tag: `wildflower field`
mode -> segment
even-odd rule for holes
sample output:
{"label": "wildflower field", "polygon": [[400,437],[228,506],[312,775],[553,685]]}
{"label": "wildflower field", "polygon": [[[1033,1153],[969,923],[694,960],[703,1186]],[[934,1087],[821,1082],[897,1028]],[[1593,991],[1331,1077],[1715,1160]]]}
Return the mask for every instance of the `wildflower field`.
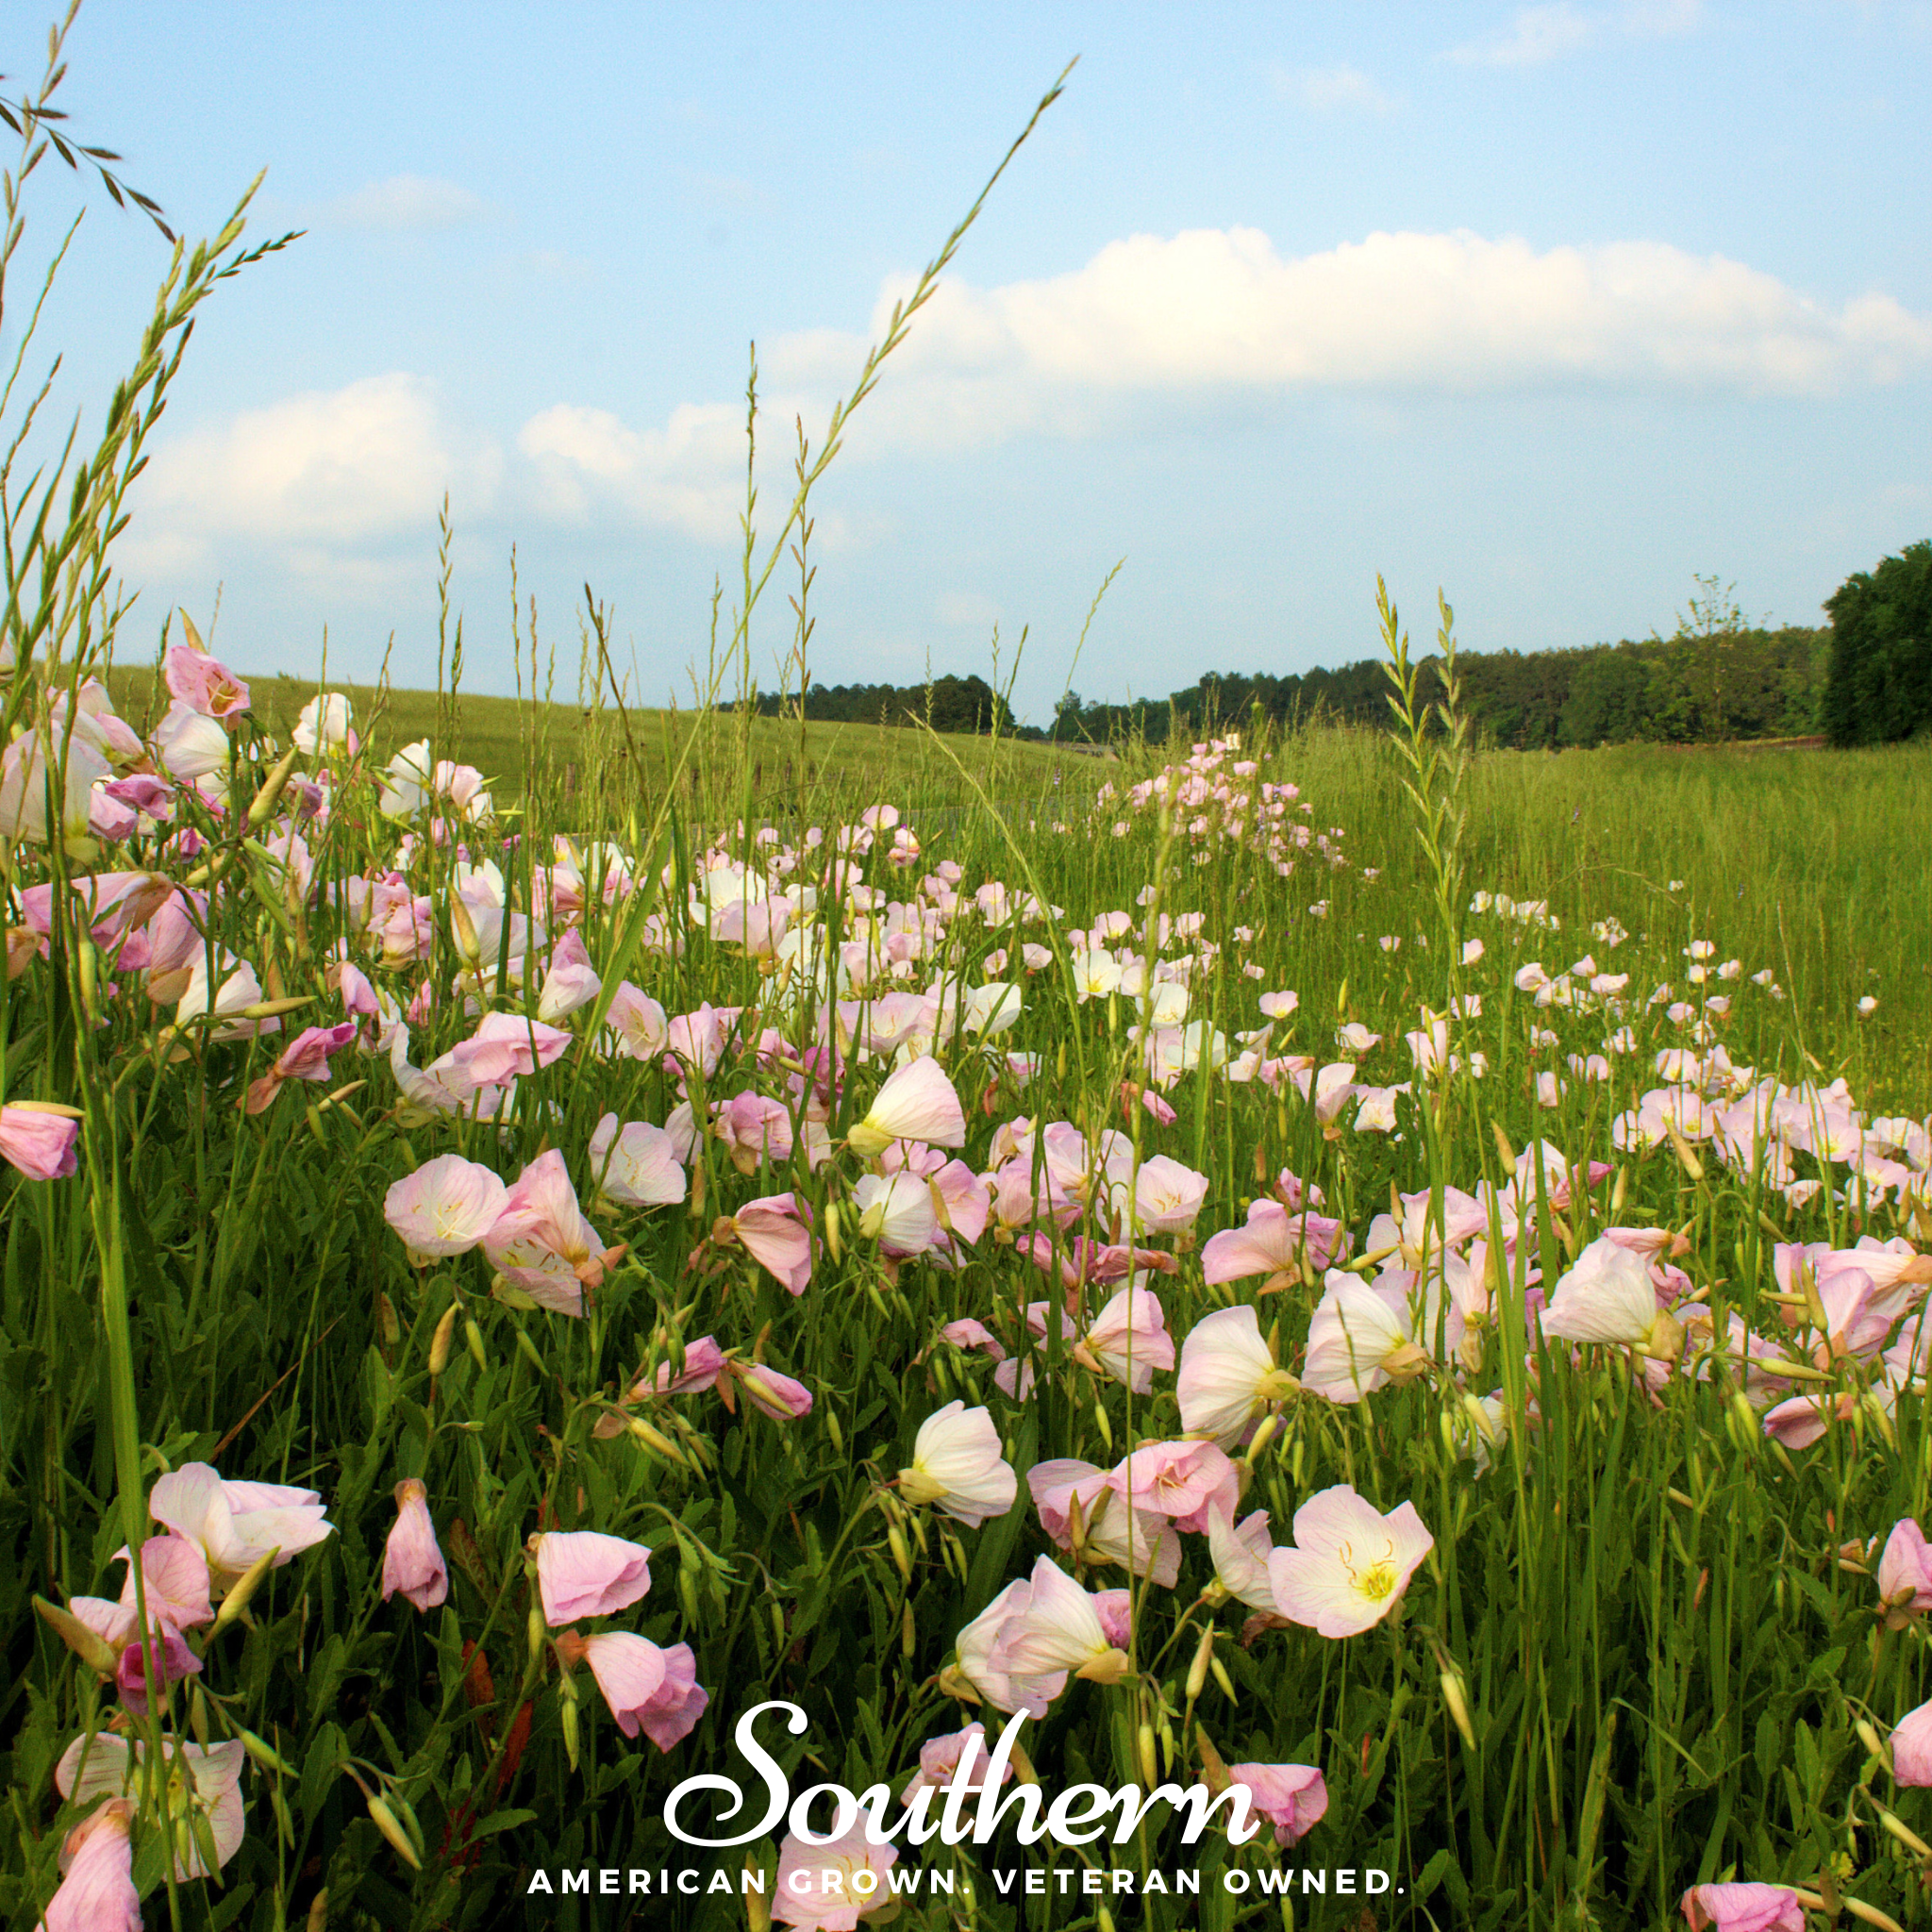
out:
{"label": "wildflower field", "polygon": [[1451,613],[1440,612],[1446,702],[1425,713],[1400,618],[1364,599],[1390,665],[1391,730],[1277,736],[1246,724],[1105,763],[900,732],[905,775],[715,702],[750,678],[762,586],[789,556],[801,575],[792,671],[807,667],[810,453],[789,517],[747,518],[744,592],[689,714],[641,719],[613,684],[590,608],[582,723],[563,761],[530,708],[487,767],[467,760],[460,690],[368,710],[325,688],[286,717],[174,617],[153,687],[134,672],[110,547],[192,311],[244,254],[238,223],[209,249],[181,252],[135,372],[79,472],[8,479],[0,1229],[0,1917],[50,1927],[1801,1927],[1923,1924],[1932,1848],[1925,1297],[1932,1257],[1932,764],[1922,746],[1850,755],[1485,754],[1457,712]]}

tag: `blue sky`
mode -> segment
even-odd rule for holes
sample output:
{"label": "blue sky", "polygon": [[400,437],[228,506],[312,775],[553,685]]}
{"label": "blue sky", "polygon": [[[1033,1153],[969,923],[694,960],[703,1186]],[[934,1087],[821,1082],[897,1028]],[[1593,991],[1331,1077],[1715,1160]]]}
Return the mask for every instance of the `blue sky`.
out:
{"label": "blue sky", "polygon": [[[1670,629],[1702,573],[1717,573],[1751,616],[1807,623],[1844,575],[1932,531],[1932,236],[1924,186],[1932,99],[1932,8],[1916,0],[1561,0],[1542,5],[791,7],[89,4],[73,32],[62,104],[191,234],[207,232],[265,165],[252,232],[308,232],[209,300],[138,494],[122,560],[142,596],[121,650],[144,654],[174,603],[206,620],[222,587],[217,650],[250,672],[332,666],[368,676],[392,633],[398,683],[434,675],[436,508],[448,491],[473,683],[509,689],[509,551],[572,690],[583,581],[606,600],[642,699],[659,701],[706,650],[712,579],[737,579],[747,343],[763,364],[761,525],[782,516],[795,414],[815,440],[891,300],[933,251],[1066,60],[1081,62],[962,247],[954,274],[857,418],[817,496],[814,676],[824,684],[989,669],[991,637],[1031,627],[1015,702],[1038,719],[1051,711],[1094,590],[1124,558],[1072,681],[1090,696],[1163,695],[1208,668],[1290,671],[1369,654],[1378,569],[1421,630],[1441,583],[1468,647],[1533,649]],[[66,351],[58,394],[92,421],[145,316],[166,247],[95,194],[33,352]],[[76,195],[44,172],[34,179],[5,336]],[[754,619],[754,661],[768,687],[791,636],[787,568]],[[37,77],[40,42],[15,16],[0,67]]]}

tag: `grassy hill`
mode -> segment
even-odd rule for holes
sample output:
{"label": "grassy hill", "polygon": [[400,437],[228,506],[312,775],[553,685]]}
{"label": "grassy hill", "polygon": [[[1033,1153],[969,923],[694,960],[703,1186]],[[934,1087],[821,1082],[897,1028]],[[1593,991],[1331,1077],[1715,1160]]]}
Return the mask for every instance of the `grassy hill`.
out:
{"label": "grassy hill", "polygon": [[[427,738],[438,754],[483,770],[500,806],[513,805],[535,790],[583,802],[583,824],[620,824],[658,796],[690,742],[680,791],[683,808],[694,822],[714,825],[740,816],[814,819],[875,802],[958,808],[975,803],[974,781],[1011,813],[1072,816],[1109,774],[1103,761],[1048,744],[959,735],[935,736],[908,726],[808,722],[655,709],[618,711],[616,708],[460,693],[455,702],[431,691],[375,688],[331,679],[328,687],[350,696],[356,728],[382,764],[401,746]],[[317,685],[283,675],[249,679],[255,717],[263,729],[285,741]],[[151,666],[117,667],[109,675],[118,708],[140,728],[165,709],[169,695]]]}

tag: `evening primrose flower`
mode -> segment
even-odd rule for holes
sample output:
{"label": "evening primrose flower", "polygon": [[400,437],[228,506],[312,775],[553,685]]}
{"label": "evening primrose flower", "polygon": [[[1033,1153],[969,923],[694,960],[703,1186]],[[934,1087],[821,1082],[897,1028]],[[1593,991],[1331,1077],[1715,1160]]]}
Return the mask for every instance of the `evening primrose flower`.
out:
{"label": "evening primrose flower", "polygon": [[540,1593],[546,1624],[555,1630],[584,1618],[609,1615],[641,1600],[650,1589],[649,1548],[629,1541],[591,1531],[559,1532],[534,1533],[525,1544],[536,1564]]}
{"label": "evening primrose flower", "polygon": [[1890,1626],[1898,1629],[1919,1613],[1932,1607],[1932,1549],[1916,1521],[1907,1517],[1895,1524],[1881,1553],[1876,1579]]}
{"label": "evening primrose flower", "polygon": [[142,1932],[142,1919],[139,1895],[132,1878],[131,1828],[136,1807],[130,1800],[116,1798],[99,1806],[68,1835],[59,1857],[63,1878],[37,1932]]}
{"label": "evening primrose flower", "polygon": [[935,1505],[941,1512],[973,1527],[1009,1509],[1017,1495],[1017,1477],[1003,1455],[999,1434],[986,1407],[968,1409],[957,1399],[928,1417],[918,1430],[910,1466],[899,1472],[899,1495],[910,1505]]}
{"label": "evening primrose flower", "polygon": [[1901,1786],[1932,1786],[1932,1701],[1918,1706],[1899,1721],[1890,1737],[1894,1779]]}
{"label": "evening primrose flower", "polygon": [[1046,1557],[1039,1557],[1029,1578],[1030,1593],[1024,1608],[1004,1626],[993,1655],[994,1667],[1018,1679],[1064,1673],[1103,1684],[1117,1684],[1131,1667],[1126,1654],[1111,1642],[1091,1595]]}
{"label": "evening primrose flower", "polygon": [[828,1839],[789,1833],[782,1843],[771,1916],[775,1922],[819,1932],[855,1932],[862,1918],[889,1919],[901,1909],[888,1876],[899,1855],[891,1845],[872,1843],[862,1816],[841,1835]]}
{"label": "evening primrose flower", "polygon": [[[218,1871],[231,1859],[244,1836],[243,1805],[240,1788],[246,1749],[239,1739],[208,1747],[163,1737],[162,1747],[165,1774],[160,1783],[162,1805],[175,1827],[175,1876],[182,1882],[209,1875],[195,1822],[205,1824]],[[105,1732],[73,1739],[55,1768],[55,1784],[62,1797],[80,1805],[106,1793],[116,1799],[137,1795],[144,1782],[145,1743]],[[94,1920],[75,1919],[74,1925],[92,1927]],[[61,1923],[50,1916],[50,1928]]]}
{"label": "evening primrose flower", "polygon": [[1323,1299],[1311,1316],[1302,1383],[1336,1404],[1353,1404],[1388,1383],[1410,1380],[1426,1370],[1429,1356],[1414,1341],[1405,1309],[1354,1275],[1339,1271],[1328,1271]]}
{"label": "evening primrose flower", "polygon": [[1275,1827],[1275,1843],[1284,1847],[1295,1843],[1326,1813],[1327,1794],[1322,1773],[1317,1768],[1290,1764],[1266,1764],[1242,1762],[1227,1766],[1229,1780],[1247,1789],[1255,1811]]}
{"label": "evening primrose flower", "polygon": [[392,1230],[403,1240],[412,1265],[424,1268],[436,1258],[460,1255],[477,1246],[491,1231],[503,1211],[509,1190],[491,1170],[450,1153],[432,1159],[391,1186],[385,1196],[384,1218]]}
{"label": "evening primrose flower", "polygon": [[1681,1324],[1657,1305],[1649,1267],[1641,1256],[1606,1235],[1585,1246],[1573,1266],[1558,1280],[1554,1297],[1540,1317],[1543,1334],[1578,1341],[1629,1346],[1655,1359],[1674,1363],[1682,1354],[1686,1333]]}
{"label": "evening primrose flower", "polygon": [[1785,1887],[1754,1882],[1698,1885],[1686,1891],[1681,1902],[1683,1913],[1693,1932],[1805,1932],[1806,1917],[1798,1895]]}
{"label": "evening primrose flower", "polygon": [[1327,1638],[1346,1638],[1369,1629],[1394,1609],[1416,1568],[1433,1546],[1433,1539],[1409,1501],[1385,1517],[1345,1483],[1313,1494],[1295,1511],[1292,1545],[1276,1548],[1269,1561],[1280,1613]]}
{"label": "evening primrose flower", "polygon": [[641,1728],[665,1752],[690,1732],[709,1704],[708,1693],[695,1683],[695,1658],[688,1643],[665,1649],[638,1635],[626,1632],[601,1632],[586,1638],[568,1630],[556,1641],[558,1658],[569,1668],[587,1663],[620,1730],[627,1738],[636,1738]]}
{"label": "evening primrose flower", "polygon": [[190,1463],[156,1481],[148,1499],[150,1516],[202,1549],[212,1574],[240,1578],[261,1557],[274,1551],[275,1568],[334,1533],[316,1491],[291,1486],[224,1479],[207,1463]]}
{"label": "evening primrose flower", "polygon": [[867,1157],[878,1155],[895,1139],[921,1141],[936,1146],[961,1147],[965,1143],[964,1116],[956,1090],[936,1059],[922,1056],[895,1072],[879,1091],[864,1118],[849,1130],[847,1140],[854,1150]]}
{"label": "evening primrose flower", "polygon": [[399,1590],[419,1612],[425,1613],[447,1601],[449,1587],[448,1574],[427,1505],[425,1485],[417,1478],[405,1478],[394,1487],[398,1514],[386,1541],[382,1579],[385,1603]]}
{"label": "evening primrose flower", "polygon": [[1210,1313],[1198,1322],[1183,1341],[1176,1388],[1183,1428],[1192,1435],[1206,1437],[1225,1449],[1238,1441],[1266,1405],[1291,1397],[1300,1388],[1296,1378],[1281,1370],[1261,1336],[1255,1309],[1246,1304]]}
{"label": "evening primrose flower", "polygon": [[859,1216],[859,1234],[879,1242],[883,1253],[891,1257],[914,1257],[931,1247],[941,1229],[930,1185],[921,1175],[903,1170],[888,1176],[864,1175],[855,1184],[852,1199]]}

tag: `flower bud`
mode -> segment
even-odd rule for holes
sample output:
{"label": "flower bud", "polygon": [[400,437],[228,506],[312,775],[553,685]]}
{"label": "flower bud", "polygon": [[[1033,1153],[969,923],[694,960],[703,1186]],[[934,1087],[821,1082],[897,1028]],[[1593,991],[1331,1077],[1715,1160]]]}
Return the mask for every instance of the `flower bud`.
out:
{"label": "flower bud", "polygon": [[1215,1630],[1210,1624],[1203,1632],[1186,1679],[1185,1695],[1191,1705],[1198,1699],[1204,1687],[1212,1657]]}
{"label": "flower bud", "polygon": [[274,1747],[257,1734],[242,1727],[237,1734],[247,1755],[258,1767],[283,1776],[293,1776],[297,1774],[293,1767],[287,1762]]}
{"label": "flower bud", "polygon": [[422,1871],[421,1860],[391,1807],[381,1796],[371,1794],[367,1801],[369,1814],[385,1839],[401,1858],[414,1871]]}
{"label": "flower bud", "polygon": [[256,1591],[279,1555],[279,1546],[258,1557],[223,1598],[213,1629],[218,1633],[242,1615]]}
{"label": "flower bud", "polygon": [[533,1602],[526,1620],[526,1641],[529,1657],[534,1660],[541,1656],[544,1644],[546,1626],[541,1603]]}
{"label": "flower bud", "polygon": [[1476,1740],[1467,1702],[1464,1684],[1459,1672],[1444,1669],[1440,1675],[1444,1700],[1451,1717],[1466,1746],[1473,1751],[1476,1748]]}
{"label": "flower bud", "polygon": [[1237,1701],[1237,1692],[1219,1655],[1210,1656],[1209,1665],[1212,1675],[1224,1694],[1231,1703]]}
{"label": "flower bud", "polygon": [[428,1356],[428,1369],[432,1377],[441,1376],[446,1370],[452,1351],[455,1327],[458,1313],[458,1305],[454,1300],[440,1320],[432,1336]]}
{"label": "flower bud", "polygon": [[119,1654],[104,1639],[65,1609],[36,1595],[32,1600],[35,1609],[80,1660],[100,1676],[110,1678],[115,1676],[119,1667]]}
{"label": "flower bud", "polygon": [[912,1575],[912,1568],[908,1550],[904,1535],[896,1524],[888,1528],[888,1542],[892,1558],[904,1580],[910,1583]]}
{"label": "flower bud", "polygon": [[488,1359],[480,1327],[474,1318],[466,1318],[464,1325],[466,1345],[480,1373],[488,1370]]}

